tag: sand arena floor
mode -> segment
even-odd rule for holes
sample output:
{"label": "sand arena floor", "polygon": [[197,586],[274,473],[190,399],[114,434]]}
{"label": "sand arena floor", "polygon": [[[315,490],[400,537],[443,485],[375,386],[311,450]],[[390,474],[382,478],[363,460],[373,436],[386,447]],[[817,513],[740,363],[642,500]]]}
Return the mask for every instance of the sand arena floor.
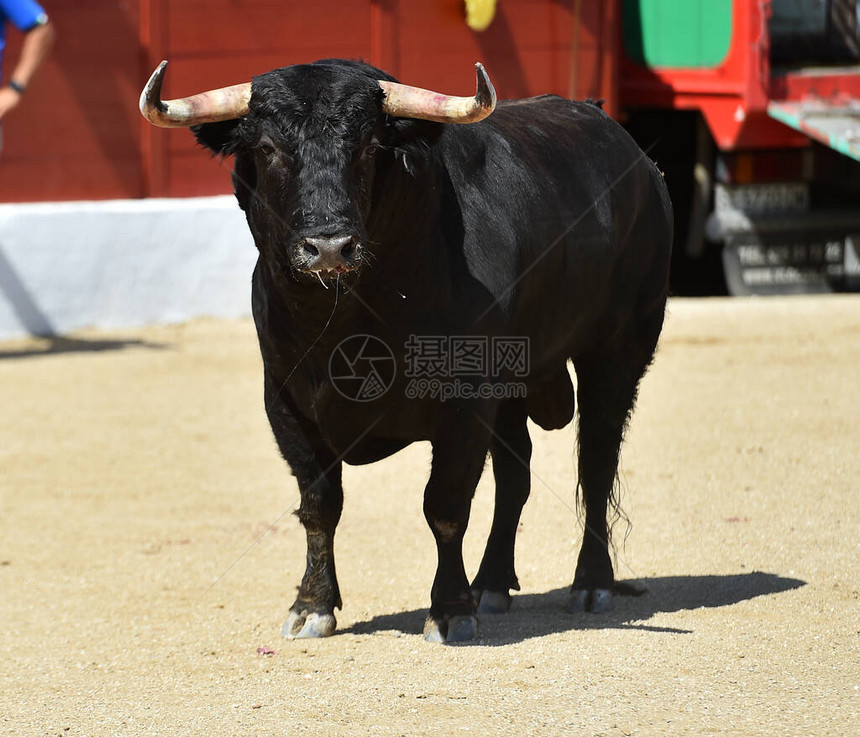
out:
{"label": "sand arena floor", "polygon": [[[860,696],[860,296],[790,299],[673,301],[655,364],[645,379],[623,457],[624,509],[633,525],[617,553],[617,575],[649,589],[643,597],[617,599],[614,613],[576,616],[561,611],[581,533],[573,498],[573,430],[534,434],[533,488],[519,534],[518,570],[523,589],[508,615],[483,618],[480,640],[464,646],[433,646],[420,638],[435,562],[434,546],[420,509],[430,452],[420,443],[379,464],[345,470],[346,504],[337,539],[338,569],[344,601],[336,636],[320,641],[283,642],[278,632],[303,569],[304,537],[294,516],[298,488],[277,453],[262,409],[260,361],[251,322],[204,322],[115,333],[85,333],[53,343],[35,340],[0,343],[0,733],[11,735],[497,735],[628,734],[847,735],[857,733]],[[492,491],[487,473],[477,492],[465,553],[470,574],[475,571],[489,526]]]}

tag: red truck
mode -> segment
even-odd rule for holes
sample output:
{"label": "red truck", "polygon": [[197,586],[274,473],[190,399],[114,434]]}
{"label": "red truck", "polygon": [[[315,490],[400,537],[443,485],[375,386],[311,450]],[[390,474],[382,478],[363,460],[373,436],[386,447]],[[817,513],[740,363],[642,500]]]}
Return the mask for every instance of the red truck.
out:
{"label": "red truck", "polygon": [[622,119],[637,139],[664,168],[676,209],[675,282],[682,289],[712,288],[721,271],[731,295],[860,290],[860,18],[857,0],[707,0],[683,4],[660,0],[623,0],[618,96]]}

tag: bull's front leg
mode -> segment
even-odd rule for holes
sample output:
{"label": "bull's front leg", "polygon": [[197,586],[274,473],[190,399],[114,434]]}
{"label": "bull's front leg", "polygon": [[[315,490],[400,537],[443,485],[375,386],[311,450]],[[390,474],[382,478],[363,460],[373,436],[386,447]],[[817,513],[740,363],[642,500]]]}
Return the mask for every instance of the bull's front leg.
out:
{"label": "bull's front leg", "polygon": [[425,640],[432,642],[450,642],[470,640],[477,636],[476,604],[465,571],[462,548],[463,538],[468,524],[472,498],[481,475],[488,450],[490,422],[480,421],[472,408],[464,408],[451,412],[450,421],[443,422],[433,441],[433,457],[430,477],[424,494],[424,513],[435,539],[437,550],[437,569],[431,593],[431,605],[424,631]]}
{"label": "bull's front leg", "polygon": [[306,532],[307,542],[306,568],[297,595],[280,633],[285,638],[317,638],[332,635],[337,627],[333,609],[342,607],[334,560],[334,534],[342,512],[343,496],[341,477],[342,464],[324,444],[316,428],[305,420],[292,405],[288,397],[279,391],[280,385],[266,376],[266,408],[268,417],[281,452],[297,479],[301,497],[297,515]]}
{"label": "bull's front leg", "polygon": [[307,467],[296,471],[302,499],[297,514],[306,532],[307,544],[306,567],[297,595],[281,631],[282,636],[289,639],[325,637],[333,634],[336,628],[335,608],[342,608],[342,602],[336,575],[334,553],[334,534],[342,509],[343,495],[341,481],[341,463],[332,458],[317,463],[315,468]]}

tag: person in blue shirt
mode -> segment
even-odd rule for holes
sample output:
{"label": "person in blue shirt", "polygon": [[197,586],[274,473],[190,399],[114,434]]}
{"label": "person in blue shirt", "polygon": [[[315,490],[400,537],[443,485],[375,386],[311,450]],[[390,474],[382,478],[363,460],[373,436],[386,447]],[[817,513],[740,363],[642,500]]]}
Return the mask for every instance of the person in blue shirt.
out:
{"label": "person in blue shirt", "polygon": [[[11,68],[11,72],[0,90],[0,121],[20,103],[28,85],[47,54],[54,40],[54,29],[44,9],[34,0],[0,0],[0,79],[2,79],[2,68],[7,29],[10,22],[26,35],[19,58]],[[2,146],[2,135],[0,135],[0,149]]]}

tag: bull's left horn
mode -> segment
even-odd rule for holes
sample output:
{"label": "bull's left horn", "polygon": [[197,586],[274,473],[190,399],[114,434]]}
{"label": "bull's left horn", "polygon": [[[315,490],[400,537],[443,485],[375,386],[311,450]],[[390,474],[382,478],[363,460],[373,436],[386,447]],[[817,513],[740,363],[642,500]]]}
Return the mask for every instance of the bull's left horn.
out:
{"label": "bull's left horn", "polygon": [[200,93],[189,97],[165,101],[161,101],[161,90],[167,61],[162,61],[145,86],[140,97],[139,107],[142,115],[154,125],[161,127],[184,127],[239,118],[248,114],[248,105],[251,94],[251,82],[244,83]]}
{"label": "bull's left horn", "polygon": [[497,101],[495,90],[482,64],[476,62],[477,90],[474,97],[457,97],[444,95],[437,92],[380,79],[379,84],[385,94],[383,109],[385,113],[397,117],[414,118],[445,123],[465,124],[479,122],[492,113]]}

